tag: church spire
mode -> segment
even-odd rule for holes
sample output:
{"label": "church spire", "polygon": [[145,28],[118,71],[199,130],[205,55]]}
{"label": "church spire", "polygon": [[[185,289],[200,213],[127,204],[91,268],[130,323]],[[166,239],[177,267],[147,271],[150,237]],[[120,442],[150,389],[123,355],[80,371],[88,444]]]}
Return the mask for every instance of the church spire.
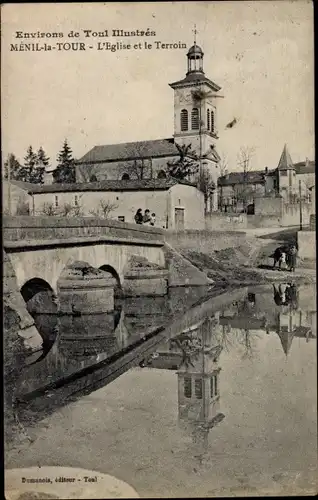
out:
{"label": "church spire", "polygon": [[278,170],[289,170],[294,168],[293,163],[286,144],[285,143],[278,165]]}
{"label": "church spire", "polygon": [[194,37],[194,45],[196,45],[196,37],[197,33],[198,33],[196,28],[196,24],[194,24],[194,31],[193,29]]}

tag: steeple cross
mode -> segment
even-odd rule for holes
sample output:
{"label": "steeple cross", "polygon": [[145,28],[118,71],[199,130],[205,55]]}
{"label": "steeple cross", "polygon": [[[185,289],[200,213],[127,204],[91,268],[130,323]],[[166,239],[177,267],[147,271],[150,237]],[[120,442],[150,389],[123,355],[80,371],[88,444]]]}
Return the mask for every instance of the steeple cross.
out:
{"label": "steeple cross", "polygon": [[196,30],[196,25],[195,23],[193,32],[194,34],[194,45],[196,45],[196,36],[198,33],[197,28]]}

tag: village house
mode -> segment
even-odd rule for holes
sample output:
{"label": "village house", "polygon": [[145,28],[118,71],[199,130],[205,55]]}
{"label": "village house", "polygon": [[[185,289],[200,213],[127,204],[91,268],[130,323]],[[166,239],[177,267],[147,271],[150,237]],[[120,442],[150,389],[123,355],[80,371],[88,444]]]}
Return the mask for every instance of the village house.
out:
{"label": "village house", "polygon": [[312,197],[311,192],[312,187],[315,183],[315,162],[307,159],[306,162],[293,163],[286,145],[285,145],[276,169],[270,169],[266,168],[260,171],[251,170],[246,172],[232,172],[222,176],[218,180],[218,188],[219,208],[224,211],[235,210],[242,210],[244,203],[248,206],[254,203],[255,199],[264,197],[279,196],[287,203],[298,203],[300,194],[303,201],[310,201]]}
{"label": "village house", "polygon": [[[117,181],[113,180],[87,183],[39,185],[15,181],[11,181],[11,193],[8,197],[8,182],[4,181],[6,213],[11,212],[11,215],[62,215],[91,217],[95,216],[115,219],[125,222],[134,223],[134,217],[137,210],[141,208],[143,212],[147,209],[156,214],[156,227],[171,229],[204,229],[204,194],[193,185],[188,182],[171,179],[160,179],[140,180]],[[7,205],[11,199],[11,208]]]}
{"label": "village house", "polygon": [[[191,145],[192,154],[197,158],[199,172],[208,171],[215,186],[217,185],[219,156],[216,150],[216,142],[218,138],[217,125],[217,98],[220,87],[206,76],[203,70],[203,51],[195,42],[187,54],[187,68],[186,77],[169,85],[174,90],[174,134],[172,138],[107,145],[98,145],[94,147],[76,162],[76,182],[83,183],[109,180],[150,179],[163,179],[167,177],[167,162],[179,161],[180,155],[177,145],[181,147]],[[218,209],[217,196],[217,188],[210,195],[207,201],[209,211]],[[198,178],[191,178],[192,182]]]}

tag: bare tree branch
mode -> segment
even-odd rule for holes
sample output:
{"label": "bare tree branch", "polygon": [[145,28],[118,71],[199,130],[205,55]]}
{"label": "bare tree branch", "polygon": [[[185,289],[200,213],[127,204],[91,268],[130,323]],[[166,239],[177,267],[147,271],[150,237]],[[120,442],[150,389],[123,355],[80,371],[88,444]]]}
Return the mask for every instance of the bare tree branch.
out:
{"label": "bare tree branch", "polygon": [[100,200],[98,205],[96,209],[90,211],[90,214],[96,217],[101,217],[106,219],[109,218],[109,215],[118,208],[118,204],[112,203],[106,200]]}

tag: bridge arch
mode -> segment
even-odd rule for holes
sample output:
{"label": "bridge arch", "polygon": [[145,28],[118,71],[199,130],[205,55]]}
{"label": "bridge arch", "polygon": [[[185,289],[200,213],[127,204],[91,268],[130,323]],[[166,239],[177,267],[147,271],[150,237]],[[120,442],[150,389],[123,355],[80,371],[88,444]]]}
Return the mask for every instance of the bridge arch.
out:
{"label": "bridge arch", "polygon": [[54,295],[54,291],[48,282],[41,278],[36,277],[31,279],[30,279],[21,287],[20,292],[23,298],[26,303],[34,297],[37,293],[45,291],[49,291],[53,293]]}
{"label": "bridge arch", "polygon": [[122,285],[119,274],[117,272],[113,266],[106,264],[99,267],[99,269],[103,271],[111,274],[112,276],[116,281],[116,287],[117,291],[123,290],[122,289]]}

